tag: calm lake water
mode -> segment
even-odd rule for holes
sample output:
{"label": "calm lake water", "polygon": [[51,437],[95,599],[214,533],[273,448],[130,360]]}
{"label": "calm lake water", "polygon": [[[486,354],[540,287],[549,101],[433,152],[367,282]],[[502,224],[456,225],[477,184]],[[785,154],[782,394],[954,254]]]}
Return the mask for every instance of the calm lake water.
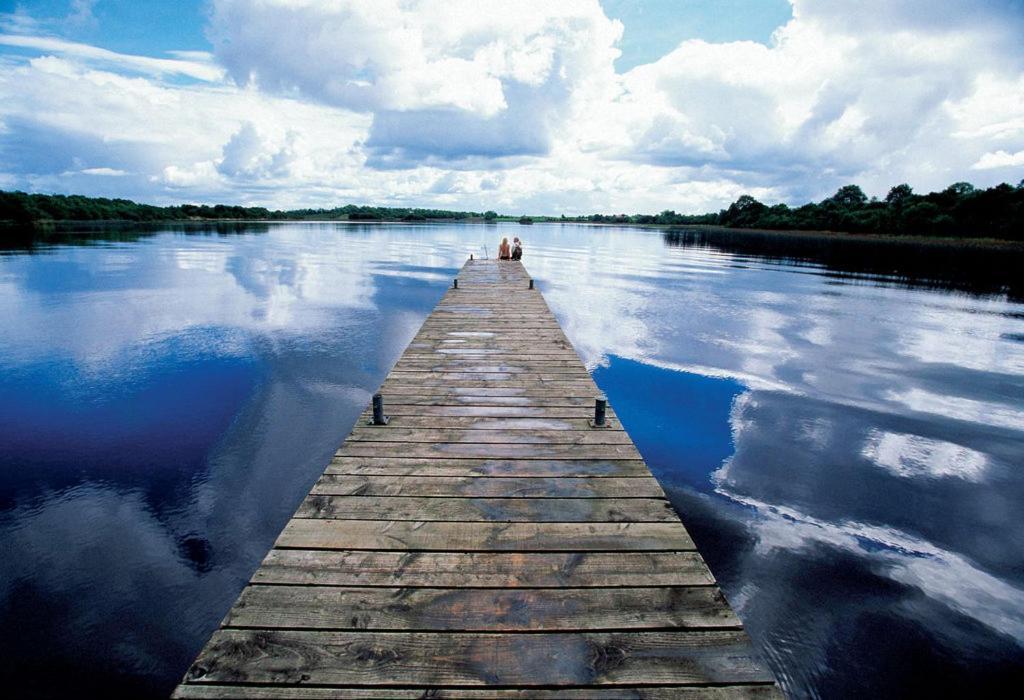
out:
{"label": "calm lake water", "polygon": [[932,263],[919,255],[903,255],[907,269],[893,276],[888,250],[862,247],[848,254],[837,244],[796,251],[707,236],[567,225],[447,226],[278,224],[120,235],[0,251],[0,674],[16,697],[167,696],[470,252],[493,251],[500,235],[526,235],[525,264],[692,532],[726,594],[785,688],[793,697],[982,696],[1024,676],[1024,308],[1012,275],[1020,260],[975,260],[983,276],[962,271],[963,256]]}

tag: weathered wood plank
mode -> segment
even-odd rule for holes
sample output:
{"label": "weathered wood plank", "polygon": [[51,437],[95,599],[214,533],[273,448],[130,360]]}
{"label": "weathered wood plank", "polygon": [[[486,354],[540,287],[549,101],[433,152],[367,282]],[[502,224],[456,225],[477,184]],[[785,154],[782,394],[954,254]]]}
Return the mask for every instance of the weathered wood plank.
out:
{"label": "weathered wood plank", "polygon": [[555,320],[538,320],[528,317],[507,318],[491,315],[454,315],[450,314],[445,317],[440,315],[428,317],[421,329],[423,333],[441,333],[453,331],[462,332],[491,332],[496,336],[507,335],[524,335],[532,331],[543,333],[548,337],[554,339],[560,336],[564,339],[564,334]]}
{"label": "weathered wood plank", "polygon": [[253,576],[252,583],[334,586],[367,586],[512,588],[517,587],[542,588],[630,586],[682,586],[711,585],[715,580],[697,552],[575,552],[571,553],[527,552],[472,553],[384,551],[349,551],[273,549]]}
{"label": "weathered wood plank", "polygon": [[774,685],[735,685],[726,687],[658,686],[598,688],[520,689],[489,689],[424,687],[413,688],[329,687],[278,687],[231,685],[184,685],[179,687],[172,697],[184,700],[372,700],[382,699],[407,700],[430,698],[440,700],[624,700],[781,700],[783,696]]}
{"label": "weathered wood plank", "polygon": [[585,373],[585,367],[577,360],[559,359],[521,358],[514,360],[491,361],[453,357],[437,359],[418,359],[404,356],[393,368],[400,371],[440,372],[457,371],[492,372],[516,372],[529,371],[544,372],[567,371],[575,373]]}
{"label": "weathered wood plank", "polygon": [[695,549],[691,538],[679,521],[650,523],[523,523],[382,521],[293,518],[286,525],[274,546],[285,548],[318,549],[449,551],[456,552],[485,551],[537,551],[560,552],[610,551],[686,551]]}
{"label": "weathered wood plank", "polygon": [[564,357],[568,356],[568,350],[545,345],[541,346],[536,346],[531,350],[525,352],[520,348],[513,348],[506,344],[500,344],[482,345],[478,347],[437,347],[433,349],[432,354],[439,355],[470,357],[503,356],[511,355],[516,357],[531,353],[535,356],[557,356]]}
{"label": "weathered wood plank", "polygon": [[438,385],[454,385],[501,382],[510,386],[522,386],[528,383],[542,383],[546,385],[569,383],[582,383],[592,386],[590,378],[583,372],[563,372],[545,373],[518,371],[514,372],[481,372],[469,371],[439,372],[403,370],[389,373],[388,381],[396,384],[403,383],[423,382],[423,386]]}
{"label": "weathered wood plank", "polygon": [[624,445],[632,447],[632,441],[624,431],[609,429],[563,430],[536,429],[512,432],[504,430],[477,430],[465,428],[406,428],[395,426],[366,426],[357,424],[347,439],[346,444],[362,442],[391,442],[436,444],[451,443],[484,443],[504,445],[511,443],[518,445],[556,445],[587,446]]}
{"label": "weathered wood plank", "polygon": [[[409,412],[396,410],[404,406],[422,406],[424,410],[414,413],[425,415],[450,415],[572,417],[578,416],[591,417],[593,413],[595,395],[580,397],[564,396],[560,397],[498,394],[430,393],[421,393],[401,395],[392,393],[383,393],[386,412],[391,413],[393,408],[398,415]],[[525,409],[520,412],[507,409]],[[609,406],[608,415],[614,414]]]}
{"label": "weathered wood plank", "polygon": [[496,459],[563,459],[583,460],[590,459],[599,460],[640,459],[639,453],[633,445],[594,445],[447,443],[425,444],[421,443],[347,442],[336,452],[337,456],[410,457],[414,458],[477,457]]}
{"label": "weathered wood plank", "polygon": [[509,323],[454,321],[446,323],[427,322],[417,339],[448,339],[447,333],[460,328],[479,332],[492,333],[491,337],[479,339],[485,341],[504,340],[526,342],[531,335],[540,347],[566,350],[571,347],[561,330],[554,325],[526,325],[520,322]]}
{"label": "weathered wood plank", "polygon": [[[391,420],[388,425],[392,429],[411,428],[480,430],[499,431],[538,431],[542,430],[581,431],[591,431],[592,410],[589,417],[584,409],[577,409],[574,417],[559,417],[524,415],[487,416],[430,414],[425,416],[422,407],[388,405],[386,411]],[[607,426],[602,431],[623,431],[622,425],[617,421],[606,416]],[[366,412],[357,420],[356,427],[366,425],[370,420],[372,413]],[[507,441],[516,441],[516,435],[506,436]]]}
{"label": "weathered wood plank", "polygon": [[667,500],[660,498],[494,498],[307,495],[293,517],[302,518],[431,522],[436,521],[471,522],[555,522],[564,523],[621,522],[672,522],[678,519]]}
{"label": "weathered wood plank", "polygon": [[770,682],[772,677],[755,654],[745,633],[738,631],[670,631],[664,632],[491,634],[487,633],[408,633],[235,630],[218,630],[185,676],[190,683],[242,682],[258,684],[368,685],[568,686],[631,684],[698,684]]}
{"label": "weathered wood plank", "polygon": [[358,476],[323,474],[310,491],[312,495],[359,496],[454,496],[483,498],[664,498],[664,493],[654,477],[612,478],[599,479],[562,477],[552,478],[509,478],[405,476]]}
{"label": "weathered wood plank", "polygon": [[248,585],[224,621],[224,627],[273,629],[455,631],[555,631],[681,628],[740,628],[740,622],[714,587],[539,589],[519,589],[340,587],[273,585]]}
{"label": "weathered wood plank", "polygon": [[403,366],[395,370],[394,377],[410,377],[417,374],[430,376],[452,374],[458,374],[491,377],[497,375],[529,379],[536,376],[549,377],[573,378],[583,380],[589,378],[582,366],[578,368],[541,363],[532,363],[528,365],[519,365],[507,363],[483,364],[451,364],[435,361]]}
{"label": "weathered wood plank", "polygon": [[641,476],[649,476],[650,472],[640,459],[591,460],[578,460],[570,458],[555,460],[509,460],[478,458],[443,458],[429,459],[402,457],[382,457],[336,456],[327,467],[325,474],[387,475],[454,476],[503,477],[582,477],[591,478]]}
{"label": "weathered wood plank", "polygon": [[[526,331],[521,337],[506,336],[501,333],[486,339],[471,339],[449,338],[440,333],[427,336],[416,336],[410,345],[410,353],[400,358],[402,362],[411,363],[431,361],[480,360],[474,357],[461,357],[459,353],[441,353],[440,350],[458,350],[469,351],[500,350],[505,357],[499,363],[517,366],[531,363],[552,364],[565,369],[582,369],[583,365],[570,346],[563,347],[562,341],[542,331]],[[492,364],[496,360],[492,358],[485,358],[484,364]],[[531,334],[541,333],[541,338]]]}
{"label": "weathered wood plank", "polygon": [[530,357],[529,353],[521,353],[521,349],[528,344],[531,337],[535,342],[535,347],[544,353],[556,352],[568,356],[573,348],[560,330],[537,328],[515,328],[465,324],[461,326],[475,332],[489,334],[485,337],[467,338],[451,337],[452,329],[460,326],[435,326],[423,328],[414,339],[415,342],[424,342],[438,344],[448,341],[466,341],[445,343],[454,346],[481,347],[498,346],[506,349],[506,352],[518,353],[522,357]]}
{"label": "weathered wood plank", "polygon": [[480,386],[473,387],[437,385],[413,384],[405,383],[388,387],[386,379],[380,390],[385,395],[392,394],[396,396],[434,396],[443,395],[466,396],[519,396],[556,399],[573,398],[583,398],[589,400],[590,405],[594,405],[594,397],[599,393],[593,383],[576,382],[572,386],[553,388],[549,385],[539,384],[530,384],[526,386],[512,387],[499,386],[495,383],[477,382]]}
{"label": "weathered wood plank", "polygon": [[[577,396],[593,396],[597,393],[593,383],[588,380],[548,381],[526,381],[510,379],[505,380],[493,379],[424,379],[413,381],[397,378],[388,378],[382,385],[382,392],[410,393],[412,389],[436,388],[468,394],[496,395],[490,392],[502,389],[515,391],[506,395]],[[473,389],[484,390],[479,392],[469,391]]]}
{"label": "weathered wood plank", "polygon": [[553,317],[543,317],[539,314],[530,315],[524,314],[513,317],[491,313],[484,309],[480,309],[481,313],[439,314],[429,316],[423,324],[423,328],[450,328],[461,329],[494,328],[515,330],[550,329],[552,333],[562,333],[561,329]]}
{"label": "weathered wood plank", "polygon": [[428,321],[422,331],[427,337],[439,336],[455,329],[465,329],[493,333],[493,339],[500,339],[507,337],[515,339],[526,340],[527,336],[532,334],[537,342],[543,347],[556,347],[560,349],[568,349],[569,345],[567,340],[561,330],[555,325],[539,325],[535,324],[527,325],[521,322],[497,322],[488,320],[476,321],[460,321],[453,320],[449,322],[438,322]]}

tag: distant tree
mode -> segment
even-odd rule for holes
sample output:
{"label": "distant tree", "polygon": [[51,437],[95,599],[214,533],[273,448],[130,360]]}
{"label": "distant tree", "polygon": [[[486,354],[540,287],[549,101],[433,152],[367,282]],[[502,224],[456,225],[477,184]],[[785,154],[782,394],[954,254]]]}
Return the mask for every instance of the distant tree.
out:
{"label": "distant tree", "polygon": [[757,200],[753,196],[745,194],[741,196],[726,210],[720,214],[720,219],[726,226],[745,227],[753,227],[757,226],[762,215],[768,210],[767,206]]}
{"label": "distant tree", "polygon": [[913,194],[913,191],[910,185],[905,183],[892,187],[884,200],[887,204],[894,207],[901,207],[908,201]]}
{"label": "distant tree", "polygon": [[828,201],[846,209],[851,209],[863,207],[868,201],[867,197],[859,186],[851,184],[841,187]]}
{"label": "distant tree", "polygon": [[933,223],[941,212],[938,206],[929,202],[917,202],[907,207],[904,211],[902,217],[902,229],[906,232],[915,235],[927,235],[935,232]]}
{"label": "distant tree", "polygon": [[971,183],[965,182],[958,182],[951,185],[942,192],[957,197],[963,197],[974,193],[976,189]]}
{"label": "distant tree", "polygon": [[484,219],[487,221],[492,221],[496,219],[498,215],[495,211],[489,210],[484,213]]}

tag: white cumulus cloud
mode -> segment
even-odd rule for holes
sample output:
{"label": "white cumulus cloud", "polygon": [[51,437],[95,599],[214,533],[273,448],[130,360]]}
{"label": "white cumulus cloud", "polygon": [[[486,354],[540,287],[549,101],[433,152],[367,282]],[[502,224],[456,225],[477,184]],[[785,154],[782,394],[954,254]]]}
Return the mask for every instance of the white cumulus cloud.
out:
{"label": "white cumulus cloud", "polygon": [[974,164],[971,167],[976,170],[984,170],[997,168],[1020,167],[1024,166],[1024,149],[1012,154],[1000,149],[999,151],[986,153]]}
{"label": "white cumulus cloud", "polygon": [[474,0],[382,0],[322,3],[309,0],[268,0],[258,3],[216,0],[211,31],[217,54],[237,83],[279,93],[297,93],[324,103],[375,114],[367,144],[376,166],[405,168],[426,161],[546,154],[550,150],[552,127],[566,118],[569,102],[595,82],[611,79],[622,25],[606,17],[596,0],[569,0],[555,3],[530,0],[513,3],[481,3]]}
{"label": "white cumulus cloud", "polygon": [[0,47],[0,184],[24,189],[124,195],[158,202],[212,200],[280,206],[325,206],[349,202],[549,213],[717,210],[747,192],[767,202],[819,200],[852,181],[879,197],[902,181],[923,192],[967,179],[982,187],[1024,176],[1024,17],[1016,0],[950,1],[939,6],[919,0],[846,4],[814,0],[792,0],[793,16],[767,43],[687,40],[658,60],[619,75],[613,66],[624,27],[606,16],[597,0],[536,1],[440,0],[212,0],[208,29],[213,51],[171,51],[160,57],[127,55],[45,34],[26,9],[4,16]]}

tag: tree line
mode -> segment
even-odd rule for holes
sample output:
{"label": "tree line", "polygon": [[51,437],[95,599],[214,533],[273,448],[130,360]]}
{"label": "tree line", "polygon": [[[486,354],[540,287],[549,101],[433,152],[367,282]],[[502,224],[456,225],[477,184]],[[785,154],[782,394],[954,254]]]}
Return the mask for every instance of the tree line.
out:
{"label": "tree line", "polygon": [[978,189],[966,182],[958,182],[939,192],[917,195],[907,183],[892,187],[883,200],[868,198],[858,185],[845,185],[825,200],[792,208],[785,204],[769,206],[748,195],[741,196],[727,208],[715,213],[684,215],[668,209],[656,215],[592,215],[581,217],[560,217],[565,221],[678,225],[714,225],[732,228],[819,231],[900,235],[946,236],[1024,240],[1024,179],[1015,187],[1005,183],[986,189]]}
{"label": "tree line", "polygon": [[286,220],[411,221],[485,219],[498,216],[493,212],[484,213],[422,208],[396,208],[349,205],[328,209],[271,210],[263,207],[248,207],[218,204],[213,206],[189,204],[163,207],[137,203],[126,199],[95,198],[78,195],[29,194],[18,191],[0,191],[0,220],[20,224],[30,224],[49,221],[128,221],[144,222],[192,220]]}
{"label": "tree line", "polygon": [[[536,220],[622,224],[709,225],[748,229],[826,231],[903,235],[946,236],[1024,240],[1024,179],[1015,187],[1005,183],[983,190],[965,182],[956,183],[939,192],[917,195],[907,183],[893,187],[884,199],[868,198],[858,185],[846,185],[825,200],[796,207],[780,204],[769,206],[748,195],[741,196],[727,208],[715,213],[684,215],[669,209],[658,214],[611,215],[597,214],[574,217],[520,217],[520,223]],[[477,212],[419,208],[401,208],[348,205],[329,209],[270,210],[263,207],[189,204],[165,207],[136,203],[129,200],[0,191],[0,220],[25,225],[48,221],[90,221],[113,220],[147,222],[175,220],[312,220],[345,221],[517,220],[491,211]]]}

